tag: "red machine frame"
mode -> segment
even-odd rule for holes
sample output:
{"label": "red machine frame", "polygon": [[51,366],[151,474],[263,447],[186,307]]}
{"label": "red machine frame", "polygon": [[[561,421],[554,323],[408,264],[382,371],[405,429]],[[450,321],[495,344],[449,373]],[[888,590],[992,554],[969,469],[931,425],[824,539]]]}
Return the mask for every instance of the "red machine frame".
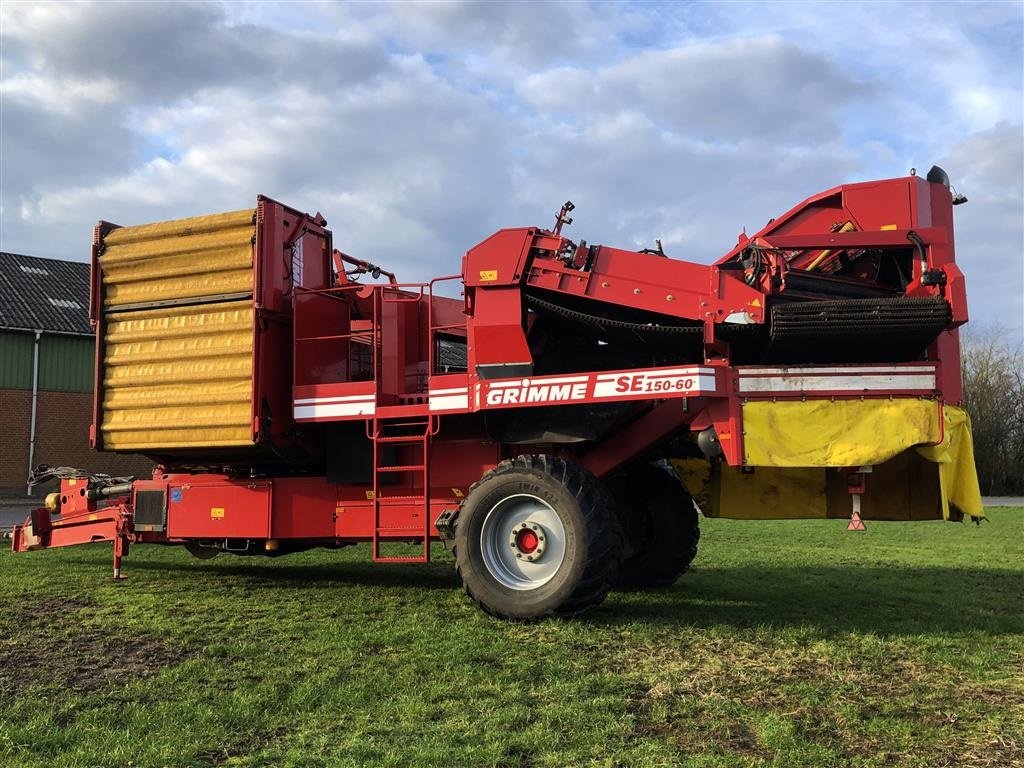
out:
{"label": "red machine frame", "polygon": [[[422,283],[398,283],[390,273],[335,252],[335,262],[390,277],[384,285],[352,282],[343,271],[292,287],[287,311],[276,316],[294,335],[284,359],[270,346],[258,348],[253,384],[257,392],[284,387],[283,369],[292,372],[291,411],[274,429],[319,436],[324,428],[353,425],[372,456],[369,481],[331,480],[307,467],[266,469],[243,462],[220,474],[166,464],[116,495],[92,493],[87,479],[64,479],[55,518],[40,509],[14,531],[13,548],[20,551],[92,541],[114,541],[115,575],[130,543],[218,543],[223,549],[274,554],[305,548],[371,542],[375,561],[422,562],[430,559],[430,543],[447,536],[446,526],[473,483],[504,458],[523,453],[551,453],[572,459],[603,478],[682,433],[714,429],[726,464],[744,464],[742,403],[753,400],[919,397],[957,405],[962,398],[957,327],[967,320],[964,280],[954,262],[951,197],[948,186],[913,177],[840,186],[806,200],[738,244],[713,266],[668,259],[661,254],[574,243],[560,233],[569,209],[562,209],[552,230],[526,228],[501,230],[466,253],[461,273]],[[867,249],[910,251],[906,297],[941,298],[949,305],[948,323],[919,359],[878,363],[735,365],[724,332],[732,324],[765,325],[770,301],[788,290],[790,275],[830,281],[826,266],[842,256]],[[576,302],[593,302],[690,324],[701,345],[703,360],[682,364],[535,374],[528,335],[532,318],[523,307],[529,293]],[[634,404],[610,435],[591,443],[503,443],[487,436],[486,414],[527,408],[604,403]],[[259,273],[255,305],[266,312],[281,305],[287,274]],[[466,371],[442,371],[438,351],[442,338],[466,342]],[[162,497],[163,519],[141,526],[136,515],[146,493]],[[277,221],[260,230],[278,253],[289,244]],[[421,545],[415,555],[387,556],[380,549],[388,541]],[[97,329],[96,424],[100,417],[102,324]],[[461,279],[463,300],[437,296],[438,284]],[[331,237],[320,217],[302,219],[327,244]],[[754,249],[762,261],[752,270],[739,264]],[[94,302],[102,285],[94,250]],[[254,409],[254,437],[265,439]]]}

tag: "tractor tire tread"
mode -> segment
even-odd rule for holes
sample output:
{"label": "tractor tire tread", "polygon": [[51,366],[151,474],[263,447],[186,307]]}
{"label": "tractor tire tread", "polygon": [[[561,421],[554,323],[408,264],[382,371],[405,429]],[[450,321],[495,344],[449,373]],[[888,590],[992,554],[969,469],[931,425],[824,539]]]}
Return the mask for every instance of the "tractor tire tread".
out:
{"label": "tractor tire tread", "polygon": [[[567,618],[577,616],[602,602],[618,580],[624,538],[612,496],[600,480],[579,465],[561,458],[542,454],[528,454],[504,460],[471,485],[454,519],[455,541],[465,503],[480,484],[495,477],[524,471],[543,474],[560,483],[577,500],[583,519],[587,540],[588,558],[582,577],[570,597],[560,605],[534,617],[526,618],[513,617],[515,621],[532,622],[554,617]],[[493,617],[509,618],[475,593],[463,577],[456,546],[453,542],[452,551],[454,556],[456,574],[463,584],[464,593],[482,610]]]}
{"label": "tractor tire tread", "polygon": [[621,567],[617,588],[627,590],[671,587],[688,571],[698,553],[700,537],[699,515],[692,497],[675,474],[653,465],[645,465],[634,470],[632,483],[628,483],[627,487],[639,486],[648,489],[649,493],[662,495],[653,503],[668,504],[679,509],[682,526],[662,533],[677,536],[676,547],[659,548],[655,553],[641,552],[625,560]]}

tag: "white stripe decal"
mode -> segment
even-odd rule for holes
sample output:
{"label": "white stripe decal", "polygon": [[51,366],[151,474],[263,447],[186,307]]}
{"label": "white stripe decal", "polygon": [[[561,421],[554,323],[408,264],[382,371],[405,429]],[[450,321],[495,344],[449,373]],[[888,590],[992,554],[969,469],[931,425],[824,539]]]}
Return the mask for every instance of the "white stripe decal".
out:
{"label": "white stripe decal", "polygon": [[585,376],[557,377],[525,377],[513,380],[491,381],[480,382],[487,384],[489,389],[497,389],[509,387],[522,387],[525,379],[531,384],[536,385],[574,383],[585,382],[589,380],[589,376]]}
{"label": "white stripe decal", "polygon": [[305,419],[326,418],[340,416],[350,416],[371,415],[375,414],[375,404],[371,402],[360,402],[356,403],[341,403],[295,406],[294,411],[294,419]]}
{"label": "white stripe decal", "polygon": [[895,375],[883,374],[874,376],[859,375],[843,376],[773,376],[740,378],[739,383],[739,392],[792,392],[815,391],[847,391],[851,392],[889,390],[935,390],[935,375]]}
{"label": "white stripe decal", "polygon": [[302,405],[322,403],[350,402],[355,401],[375,401],[375,394],[362,394],[358,395],[312,398],[298,399],[294,401],[294,405]]}
{"label": "white stripe decal", "polygon": [[624,373],[620,372],[605,374],[598,374],[596,378],[598,382],[615,380],[624,375],[641,374],[648,377],[687,376],[714,376],[714,369],[702,367],[686,367],[682,368],[656,369],[636,371]]}
{"label": "white stripe decal", "polygon": [[[620,398],[641,396],[651,398],[664,397],[668,395],[684,395],[699,392],[713,392],[715,388],[715,378],[713,374],[696,375],[692,374],[687,375],[657,376],[626,376],[596,382],[593,394],[594,398]],[[617,378],[628,378],[625,389],[618,383]]]}
{"label": "white stripe decal", "polygon": [[458,388],[440,389],[430,389],[429,393],[432,397],[436,395],[464,394],[468,392],[468,387],[456,387]]}
{"label": "white stripe decal", "polygon": [[467,391],[457,395],[437,396],[431,395],[429,403],[429,411],[435,411],[465,409],[469,409],[469,399]]}
{"label": "white stripe decal", "polygon": [[739,368],[737,374],[741,377],[755,375],[794,376],[808,376],[822,374],[876,374],[891,373],[895,374],[908,373],[934,373],[935,365],[910,365],[908,366],[857,366],[835,367],[774,367],[752,368]]}

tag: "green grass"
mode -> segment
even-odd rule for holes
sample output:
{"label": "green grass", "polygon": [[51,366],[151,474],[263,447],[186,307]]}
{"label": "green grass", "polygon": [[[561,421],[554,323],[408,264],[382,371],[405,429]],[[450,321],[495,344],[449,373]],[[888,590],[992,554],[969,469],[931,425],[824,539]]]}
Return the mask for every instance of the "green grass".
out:
{"label": "green grass", "polygon": [[269,560],[227,557],[197,562],[180,548],[138,547],[126,561],[127,583],[109,581],[109,544],[24,555],[0,554],[0,766],[578,766],[1024,766],[1024,510],[1003,508],[981,526],[935,523],[869,523],[867,534],[846,533],[842,521],[752,522],[705,520],[701,550],[695,569],[668,592],[613,593],[602,607],[579,620],[523,625],[488,619],[460,593],[447,552],[427,566],[372,565],[366,546]]}

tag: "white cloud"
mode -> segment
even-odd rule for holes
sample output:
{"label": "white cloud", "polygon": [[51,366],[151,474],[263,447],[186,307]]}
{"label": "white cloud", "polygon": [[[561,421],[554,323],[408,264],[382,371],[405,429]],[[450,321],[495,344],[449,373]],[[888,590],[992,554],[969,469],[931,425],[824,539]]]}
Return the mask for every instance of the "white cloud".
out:
{"label": "white cloud", "polygon": [[664,50],[644,51],[610,65],[594,69],[560,68],[538,72],[526,78],[519,92],[533,106],[563,114],[569,112],[595,120],[624,109],[640,110],[668,130],[718,143],[750,138],[792,144],[823,141],[841,131],[836,110],[871,89],[848,75],[823,56],[811,54],[772,35],[700,43]]}
{"label": "white cloud", "polygon": [[115,81],[105,77],[92,80],[83,80],[72,78],[48,78],[36,73],[20,73],[0,80],[0,100],[12,101],[38,108],[42,111],[70,117],[84,109],[112,104],[117,101],[117,90]]}
{"label": "white cloud", "polygon": [[951,180],[956,189],[968,197],[967,203],[954,209],[958,264],[965,273],[972,319],[1016,330],[1019,335],[1024,322],[1024,212],[1021,201],[1024,197],[1024,155],[1020,125],[1001,123],[992,128],[969,137],[951,148],[948,158],[943,159],[946,168],[958,168],[958,175]]}
{"label": "white cloud", "polygon": [[847,5],[654,5],[481,3],[309,4],[2,4],[3,43],[0,249],[85,259],[92,225],[99,217],[125,224],[245,207],[259,192],[328,217],[339,247],[396,268],[409,280],[454,271],[465,249],[503,225],[547,224],[567,196],[578,204],[574,236],[628,247],[650,244],[659,236],[675,256],[709,261],[730,248],[741,228],[752,231],[808,195],[845,181],[901,175],[913,164],[923,172],[938,157],[971,203],[957,209],[958,251],[977,320],[1020,311],[1021,205],[1021,8],[1008,4],[873,6],[871,14]]}

